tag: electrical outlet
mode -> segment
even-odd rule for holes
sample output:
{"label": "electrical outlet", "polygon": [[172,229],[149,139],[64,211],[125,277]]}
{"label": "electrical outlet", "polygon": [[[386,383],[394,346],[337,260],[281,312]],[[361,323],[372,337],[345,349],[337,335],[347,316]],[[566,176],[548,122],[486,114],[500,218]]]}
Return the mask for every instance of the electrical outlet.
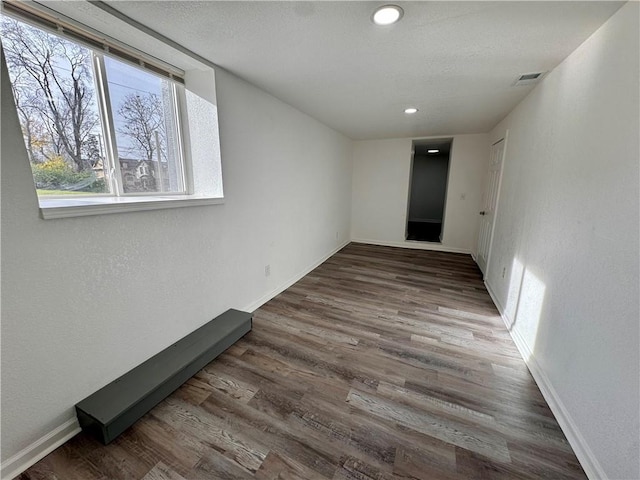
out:
{"label": "electrical outlet", "polygon": [[271,270],[271,269],[270,265],[266,265],[264,268],[264,272],[266,277],[270,276]]}
{"label": "electrical outlet", "polygon": [[503,267],[502,272],[502,278],[505,278],[506,272],[506,267]]}

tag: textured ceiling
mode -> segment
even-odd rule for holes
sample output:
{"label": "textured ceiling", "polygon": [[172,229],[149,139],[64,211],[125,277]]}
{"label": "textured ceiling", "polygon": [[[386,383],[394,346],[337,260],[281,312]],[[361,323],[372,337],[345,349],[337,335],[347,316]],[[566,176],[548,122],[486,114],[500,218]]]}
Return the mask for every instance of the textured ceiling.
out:
{"label": "textured ceiling", "polygon": [[[519,74],[551,70],[574,50],[621,6],[623,2],[391,2],[401,5],[406,14],[398,24],[388,27],[376,27],[369,21],[374,9],[385,2],[325,2],[109,1],[112,7],[256,85],[353,139],[447,135],[488,131],[512,109],[533,87],[512,87]],[[406,106],[415,106],[421,110],[411,117],[402,113]]]}

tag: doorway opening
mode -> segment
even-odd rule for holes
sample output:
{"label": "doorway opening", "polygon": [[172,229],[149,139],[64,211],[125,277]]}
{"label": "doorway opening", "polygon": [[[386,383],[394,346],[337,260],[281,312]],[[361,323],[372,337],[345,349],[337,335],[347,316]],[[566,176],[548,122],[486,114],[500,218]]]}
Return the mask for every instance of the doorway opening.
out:
{"label": "doorway opening", "polygon": [[444,213],[449,171],[450,155],[452,139],[418,140],[413,142],[413,157],[410,181],[410,188],[406,236],[406,240],[442,243]]}

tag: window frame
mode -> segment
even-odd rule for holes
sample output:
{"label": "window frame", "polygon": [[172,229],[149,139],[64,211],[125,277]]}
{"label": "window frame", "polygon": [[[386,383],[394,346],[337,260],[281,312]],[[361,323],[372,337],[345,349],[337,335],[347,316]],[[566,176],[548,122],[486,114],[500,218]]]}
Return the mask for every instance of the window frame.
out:
{"label": "window frame", "polygon": [[[184,86],[168,79],[163,76],[158,76],[161,80],[169,82],[171,87],[171,110],[176,122],[176,127],[175,131],[178,156],[175,160],[179,171],[179,190],[171,192],[125,192],[119,152],[116,138],[113,112],[108,83],[108,75],[104,59],[108,54],[89,48],[92,54],[92,60],[95,88],[105,150],[104,161],[108,164],[109,172],[110,193],[97,194],[101,196],[132,197],[188,195],[193,193],[189,188],[186,164],[189,160],[184,147],[183,137],[185,125],[184,117],[186,112],[182,107],[184,100]],[[115,60],[128,64],[135,68],[139,67],[131,62],[123,61],[120,57],[112,56]],[[68,198],[63,195],[52,195],[47,197]],[[154,73],[142,69],[140,70],[151,75]],[[159,161],[158,169],[162,167]],[[93,195],[82,195],[88,197]]]}

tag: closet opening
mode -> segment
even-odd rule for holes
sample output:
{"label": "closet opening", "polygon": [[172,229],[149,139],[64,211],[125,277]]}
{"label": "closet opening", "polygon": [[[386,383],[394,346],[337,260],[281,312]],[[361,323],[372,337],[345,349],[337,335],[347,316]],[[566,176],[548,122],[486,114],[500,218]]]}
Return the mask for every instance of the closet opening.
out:
{"label": "closet opening", "polygon": [[444,139],[414,140],[413,145],[413,155],[411,172],[407,223],[406,240],[442,243],[443,224],[449,169],[452,138]]}

